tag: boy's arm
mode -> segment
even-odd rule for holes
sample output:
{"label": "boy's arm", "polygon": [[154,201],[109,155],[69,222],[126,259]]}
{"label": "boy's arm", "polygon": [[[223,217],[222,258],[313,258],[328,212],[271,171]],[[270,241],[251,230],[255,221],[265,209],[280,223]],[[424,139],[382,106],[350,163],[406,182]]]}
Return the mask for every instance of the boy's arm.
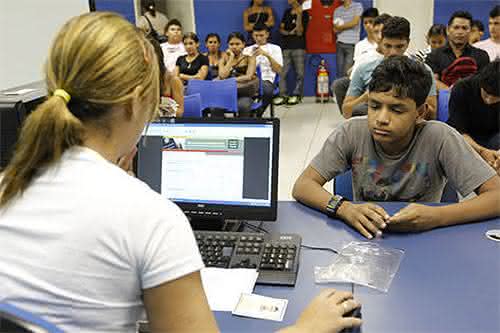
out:
{"label": "boy's arm", "polygon": [[396,232],[415,232],[427,230],[435,228],[467,223],[472,222],[479,222],[491,218],[500,217],[500,178],[497,176],[493,176],[479,187],[476,191],[478,197],[458,203],[445,206],[434,207],[417,204],[411,204],[401,210],[396,214],[389,218],[388,223],[388,230]]}
{"label": "boy's arm", "polygon": [[[372,239],[375,235],[380,236],[386,225],[385,222],[389,217],[383,208],[371,203],[365,204],[354,204],[345,200],[339,208],[337,212],[337,217],[345,222],[354,228],[367,238]],[[326,213],[326,209],[332,194],[323,188],[327,180],[318,173],[312,166],[308,166],[297,180],[294,186],[292,194],[296,200],[306,205]]]}

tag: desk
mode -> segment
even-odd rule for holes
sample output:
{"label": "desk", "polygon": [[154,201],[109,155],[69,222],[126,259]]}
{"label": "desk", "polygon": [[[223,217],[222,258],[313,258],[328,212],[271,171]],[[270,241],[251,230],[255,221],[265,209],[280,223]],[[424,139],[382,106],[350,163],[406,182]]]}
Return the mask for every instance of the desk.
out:
{"label": "desk", "polygon": [[[405,249],[405,256],[387,294],[359,286],[355,286],[355,296],[362,304],[363,332],[399,332],[482,332],[500,332],[500,243],[486,239],[484,234],[487,230],[500,227],[500,219],[433,230],[417,234],[388,234],[378,241],[383,246]],[[271,332],[293,323],[311,299],[327,286],[350,291],[350,284],[337,284],[319,285],[314,283],[313,271],[315,266],[329,265],[336,256],[330,252],[302,249],[298,280],[295,287],[256,286],[255,294],[289,299],[287,312],[282,323],[233,316],[227,312],[215,312],[219,328],[224,332]],[[263,227],[271,232],[298,233],[303,237],[303,244],[330,247],[338,249],[346,242],[366,239],[340,221],[331,219],[316,211],[295,202],[279,202],[277,223],[267,223]],[[390,215],[406,205],[402,203],[381,203]]]}

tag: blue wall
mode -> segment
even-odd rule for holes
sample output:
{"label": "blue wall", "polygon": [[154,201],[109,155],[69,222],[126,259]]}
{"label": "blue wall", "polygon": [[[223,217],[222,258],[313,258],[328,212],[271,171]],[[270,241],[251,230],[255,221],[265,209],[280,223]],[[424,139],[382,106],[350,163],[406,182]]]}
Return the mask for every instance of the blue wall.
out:
{"label": "blue wall", "polygon": [[[194,0],[194,5],[196,28],[200,40],[204,41],[206,35],[211,32],[216,32],[221,36],[222,42],[222,49],[227,49],[226,39],[227,35],[234,31],[244,32],[243,25],[243,11],[250,5],[250,0],[229,1],[227,0]],[[315,85],[318,56],[322,56],[327,62],[328,68],[330,72],[330,82],[334,79],[331,73],[335,72],[335,54],[322,54],[318,55],[306,55],[306,70],[304,84],[304,95],[311,96],[315,94]],[[272,42],[280,44],[279,32],[278,31],[280,22],[283,14],[288,5],[287,0],[268,0],[264,4],[272,6],[276,22],[272,32]],[[364,8],[370,7],[373,0],[362,0]],[[293,77],[289,77],[287,81],[293,80]],[[204,44],[201,49],[205,50]]]}
{"label": "blue wall", "polygon": [[485,27],[485,34],[482,38],[488,38],[489,34],[488,27],[489,13],[494,6],[500,4],[499,0],[435,0],[434,9],[434,22],[446,25],[453,12],[460,10],[467,10],[472,14],[473,18],[482,21]]}
{"label": "blue wall", "polygon": [[135,24],[135,19],[134,0],[95,0],[95,6],[97,11],[109,11],[116,12],[124,16],[126,19]]}

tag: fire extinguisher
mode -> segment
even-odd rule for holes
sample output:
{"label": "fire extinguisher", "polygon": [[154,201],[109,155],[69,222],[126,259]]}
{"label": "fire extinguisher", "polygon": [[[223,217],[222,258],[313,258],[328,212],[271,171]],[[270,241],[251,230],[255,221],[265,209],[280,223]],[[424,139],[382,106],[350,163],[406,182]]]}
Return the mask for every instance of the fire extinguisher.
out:
{"label": "fire extinguisher", "polygon": [[319,63],[317,71],[316,90],[316,102],[324,103],[329,101],[329,73],[324,59],[321,59],[320,63]]}

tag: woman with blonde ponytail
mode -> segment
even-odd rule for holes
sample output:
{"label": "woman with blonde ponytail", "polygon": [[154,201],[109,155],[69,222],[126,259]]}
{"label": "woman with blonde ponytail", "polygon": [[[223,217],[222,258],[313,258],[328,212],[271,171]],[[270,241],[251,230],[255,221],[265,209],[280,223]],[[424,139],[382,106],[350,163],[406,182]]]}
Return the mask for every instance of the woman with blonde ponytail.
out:
{"label": "woman with blonde ponytail", "polygon": [[68,332],[135,332],[135,322],[146,313],[153,332],[180,331],[216,331],[217,327],[202,288],[199,272],[203,265],[189,223],[179,208],[116,165],[128,166],[135,153],[135,147],[146,124],[157,112],[160,93],[158,62],[153,48],[139,30],[118,15],[101,12],[81,15],[68,21],[58,33],[50,50],[45,69],[49,97],[25,121],[11,162],[0,175],[0,302],[5,301],[43,317]]}

